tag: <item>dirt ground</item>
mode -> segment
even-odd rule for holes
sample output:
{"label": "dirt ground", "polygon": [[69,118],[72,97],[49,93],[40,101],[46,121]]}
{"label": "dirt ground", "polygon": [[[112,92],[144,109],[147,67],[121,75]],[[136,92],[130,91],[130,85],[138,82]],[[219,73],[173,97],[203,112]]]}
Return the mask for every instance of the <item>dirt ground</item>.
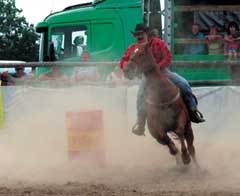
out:
{"label": "dirt ground", "polygon": [[[187,166],[176,167],[176,158],[170,155],[167,148],[159,144],[146,132],[146,137],[134,136],[131,132],[131,127],[135,120],[135,109],[125,111],[116,103],[116,99],[124,100],[118,95],[119,89],[111,100],[109,96],[99,97],[101,103],[107,103],[107,106],[103,106],[104,110],[104,151],[100,155],[101,161],[93,155],[91,158],[83,156],[78,160],[73,161],[68,159],[68,131],[65,124],[65,112],[71,109],[70,107],[78,108],[80,94],[69,94],[77,100],[69,99],[70,104],[66,104],[66,100],[59,100],[59,91],[53,95],[34,91],[29,95],[25,95],[25,99],[30,100],[27,104],[18,106],[19,110],[14,110],[15,120],[12,115],[12,122],[1,132],[0,143],[0,196],[99,196],[204,196],[233,196],[240,195],[240,151],[239,138],[240,134],[238,124],[240,116],[237,110],[229,119],[225,114],[226,110],[221,110],[219,106],[208,108],[210,98],[200,103],[207,122],[198,125],[194,124],[195,144],[200,169],[191,164]],[[132,109],[136,107],[130,103]]]}

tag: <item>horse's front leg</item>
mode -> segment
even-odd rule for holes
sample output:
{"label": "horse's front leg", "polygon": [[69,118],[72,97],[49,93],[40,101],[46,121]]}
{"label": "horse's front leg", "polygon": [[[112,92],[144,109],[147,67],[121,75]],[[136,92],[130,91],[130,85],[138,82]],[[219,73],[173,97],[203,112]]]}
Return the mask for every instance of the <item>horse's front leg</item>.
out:
{"label": "horse's front leg", "polygon": [[185,143],[185,131],[186,117],[184,111],[182,111],[179,116],[178,121],[178,126],[176,130],[175,131],[175,132],[178,136],[180,141],[181,147],[182,156],[182,160],[184,164],[188,164],[192,161],[191,160],[187,147]]}
{"label": "horse's front leg", "polygon": [[169,136],[167,134],[165,131],[159,131],[156,137],[155,137],[158,142],[163,145],[167,145],[169,149],[169,151],[171,155],[175,155],[179,152],[176,146]]}
{"label": "horse's front leg", "polygon": [[170,153],[170,154],[175,155],[179,152],[177,148],[174,143],[164,130],[163,130],[159,127],[154,127],[153,124],[154,124],[153,122],[149,122],[149,119],[148,122],[148,126],[150,133],[157,141],[159,143],[163,145],[167,145],[169,149]]}
{"label": "horse's front leg", "polygon": [[123,69],[124,78],[125,76],[126,78],[131,80],[135,77],[136,73],[136,65],[134,65],[130,63],[126,64],[126,65]]}

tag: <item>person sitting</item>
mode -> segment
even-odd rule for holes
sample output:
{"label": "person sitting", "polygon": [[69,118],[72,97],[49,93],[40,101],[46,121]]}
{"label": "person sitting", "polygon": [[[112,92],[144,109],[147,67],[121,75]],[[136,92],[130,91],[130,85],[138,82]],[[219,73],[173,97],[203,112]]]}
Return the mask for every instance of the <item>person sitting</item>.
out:
{"label": "person sitting", "polygon": [[[72,79],[71,79],[74,83],[85,82],[94,82],[99,81],[100,77],[100,76],[96,67],[97,66],[89,66],[87,67],[75,67],[73,72]],[[84,49],[80,57],[81,62],[89,62],[91,57],[89,51],[85,50]]]}
{"label": "person sitting", "polygon": [[[172,60],[172,55],[170,51],[167,47],[164,41],[159,38],[155,37],[151,37],[149,34],[149,28],[143,24],[137,24],[134,31],[132,31],[133,36],[136,38],[136,42],[130,45],[126,50],[120,61],[120,68],[123,69],[129,62],[131,54],[133,53],[137,45],[146,43],[151,41],[151,48],[153,56],[155,60],[159,67],[164,73],[180,90],[184,100],[187,107],[192,121],[196,123],[200,123],[205,121],[202,115],[199,111],[197,107],[198,102],[195,96],[193,95],[192,90],[187,80],[182,77],[176,73],[170,71],[169,67],[170,67]],[[137,135],[144,135],[145,129],[146,115],[147,117],[146,110],[146,106],[144,100],[144,96],[146,89],[146,79],[143,74],[140,84],[137,96],[137,121],[132,130],[133,133]]]}
{"label": "person sitting", "polygon": [[84,37],[82,36],[76,36],[73,42],[74,43],[73,48],[73,56],[81,56],[81,55],[83,51],[83,46],[82,46],[84,42]]}
{"label": "person sitting", "polygon": [[15,73],[11,75],[15,78],[21,78],[27,75],[26,74],[24,71],[26,69],[22,66],[16,66],[15,69]]}
{"label": "person sitting", "polygon": [[1,86],[10,86],[15,85],[15,82],[12,76],[9,74],[7,69],[4,69],[2,73],[0,74]]}
{"label": "person sitting", "polygon": [[159,30],[156,28],[152,29],[150,32],[150,36],[153,37],[159,37]]}
{"label": "person sitting", "polygon": [[67,81],[68,78],[67,77],[64,72],[60,70],[60,69],[57,65],[53,65],[50,71],[46,72],[41,75],[40,74],[39,80],[43,81],[46,80],[54,80]]}
{"label": "person sitting", "polygon": [[87,50],[83,50],[85,51],[82,51],[82,53],[80,57],[80,60],[83,62],[89,62],[90,60],[90,54]]}
{"label": "person sitting", "polygon": [[30,84],[31,82],[34,78],[35,77],[33,72],[27,74],[25,71],[25,68],[23,66],[19,65],[20,66],[16,66],[15,69],[15,73],[12,74],[13,79],[14,79],[16,85]]}
{"label": "person sitting", "polygon": [[240,40],[239,29],[239,28],[236,22],[234,21],[233,21],[229,23],[227,29],[227,35],[224,36],[224,42],[225,40],[224,49],[224,55],[230,58],[237,58],[238,54],[239,45],[238,41]]}
{"label": "person sitting", "polygon": [[208,54],[213,55],[217,54],[221,54],[222,52],[222,43],[221,41],[223,37],[218,33],[216,25],[213,25],[210,27],[209,34],[204,37],[208,40]]}
{"label": "person sitting", "polygon": [[[199,43],[193,43],[185,45],[184,50],[184,54],[189,54],[194,55],[205,54],[206,52],[206,48],[205,44]],[[204,37],[203,33],[200,32],[200,28],[199,24],[193,24],[191,29],[191,33],[188,38],[191,39],[203,39]]]}
{"label": "person sitting", "polygon": [[118,66],[114,68],[113,73],[112,71],[108,77],[107,77],[106,81],[109,82],[114,85],[127,85],[129,82],[129,80],[124,77],[124,74],[122,70],[121,70]]}

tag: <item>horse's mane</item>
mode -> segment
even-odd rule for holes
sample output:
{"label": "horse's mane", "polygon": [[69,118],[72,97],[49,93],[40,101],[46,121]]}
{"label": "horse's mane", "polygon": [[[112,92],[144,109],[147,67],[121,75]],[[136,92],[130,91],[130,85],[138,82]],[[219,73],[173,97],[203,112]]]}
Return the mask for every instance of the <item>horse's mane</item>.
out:
{"label": "horse's mane", "polygon": [[150,62],[151,66],[152,64],[155,70],[158,74],[159,76],[160,74],[161,78],[167,78],[165,74],[163,74],[159,67],[159,66],[156,61],[154,57],[152,51],[152,46],[151,48],[152,44],[152,41],[154,40],[150,40],[145,46],[145,54],[149,56],[149,58],[148,58]]}

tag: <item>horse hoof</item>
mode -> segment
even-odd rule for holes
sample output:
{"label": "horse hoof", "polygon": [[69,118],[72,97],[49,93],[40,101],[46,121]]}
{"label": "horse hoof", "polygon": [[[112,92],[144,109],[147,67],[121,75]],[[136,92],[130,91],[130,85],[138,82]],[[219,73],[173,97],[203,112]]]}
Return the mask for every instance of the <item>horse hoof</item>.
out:
{"label": "horse hoof", "polygon": [[189,155],[190,154],[182,154],[182,160],[185,165],[190,164],[191,160],[191,159]]}
{"label": "horse hoof", "polygon": [[169,151],[171,155],[177,155],[178,151],[177,147],[172,143],[170,144],[169,145]]}

